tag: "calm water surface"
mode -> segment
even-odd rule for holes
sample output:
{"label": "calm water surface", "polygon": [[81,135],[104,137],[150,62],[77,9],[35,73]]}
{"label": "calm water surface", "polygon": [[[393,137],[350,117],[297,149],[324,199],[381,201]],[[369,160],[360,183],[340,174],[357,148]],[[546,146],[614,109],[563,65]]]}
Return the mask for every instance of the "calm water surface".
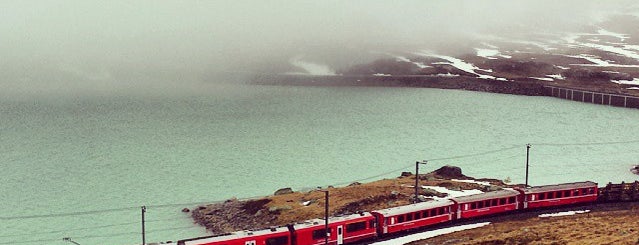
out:
{"label": "calm water surface", "polygon": [[[184,207],[193,208],[197,203],[270,194],[280,187],[306,188],[395,177],[403,170],[411,171],[415,161],[431,159],[423,171],[430,171],[447,164],[461,166],[467,175],[511,180],[520,183],[524,182],[525,143],[531,143],[530,183],[534,185],[573,181],[592,180],[600,183],[638,180],[627,170],[638,161],[639,110],[585,104],[544,97],[527,97],[449,90],[406,88],[359,88],[283,87],[228,85],[191,94],[74,96],[44,96],[0,99],[0,161],[2,168],[0,183],[0,244],[68,244],[61,239],[67,236],[82,244],[140,244],[140,206],[147,205],[147,241],[165,241],[207,235],[205,230],[193,224],[188,214],[179,212]],[[454,159],[433,160],[468,155]]]}

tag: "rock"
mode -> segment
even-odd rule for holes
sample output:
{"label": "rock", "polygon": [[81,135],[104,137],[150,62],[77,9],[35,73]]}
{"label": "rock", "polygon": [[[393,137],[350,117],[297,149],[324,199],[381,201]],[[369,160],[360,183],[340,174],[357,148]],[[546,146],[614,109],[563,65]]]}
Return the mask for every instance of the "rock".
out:
{"label": "rock", "polygon": [[428,188],[424,188],[422,191],[423,195],[426,196],[431,196],[444,197],[449,196],[445,193],[441,193],[435,190]]}
{"label": "rock", "polygon": [[397,197],[401,194],[397,191],[391,191],[391,198],[399,198]]}
{"label": "rock", "polygon": [[279,213],[279,212],[284,210],[288,210],[292,209],[292,207],[287,205],[283,205],[285,206],[277,206],[271,207],[269,208],[269,212],[274,213]]}
{"label": "rock", "polygon": [[231,203],[237,201],[237,198],[235,197],[230,198],[232,199],[225,200],[224,204],[225,203]]}
{"label": "rock", "polygon": [[293,193],[292,189],[290,188],[283,188],[278,190],[273,194],[276,195],[281,195]]}
{"label": "rock", "polygon": [[412,172],[402,172],[400,176],[403,177],[407,177],[412,176]]}
{"label": "rock", "polygon": [[452,179],[465,178],[467,177],[462,174],[462,171],[460,167],[446,165],[434,171],[435,174],[442,177],[446,179]]}
{"label": "rock", "polygon": [[354,182],[348,185],[349,186],[358,186],[362,184],[358,182]]}
{"label": "rock", "polygon": [[186,213],[190,212],[190,209],[186,208],[184,208],[183,207],[182,212]]}

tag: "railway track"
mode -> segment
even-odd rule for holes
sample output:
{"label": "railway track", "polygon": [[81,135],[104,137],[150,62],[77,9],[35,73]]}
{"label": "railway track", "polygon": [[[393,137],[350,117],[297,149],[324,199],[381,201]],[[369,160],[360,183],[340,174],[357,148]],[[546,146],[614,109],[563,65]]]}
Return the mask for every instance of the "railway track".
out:
{"label": "railway track", "polygon": [[637,210],[639,213],[639,181],[617,184],[608,183],[606,187],[599,189],[599,197],[598,201],[593,203],[570,205],[555,207],[546,207],[546,208],[518,210],[494,215],[464,220],[445,223],[412,230],[402,233],[389,235],[375,240],[362,242],[356,244],[361,245],[371,244],[377,242],[390,240],[412,234],[440,229],[469,224],[487,222],[496,223],[523,220],[537,217],[542,214],[564,212],[578,210],[590,210],[590,212],[604,212],[624,210]]}

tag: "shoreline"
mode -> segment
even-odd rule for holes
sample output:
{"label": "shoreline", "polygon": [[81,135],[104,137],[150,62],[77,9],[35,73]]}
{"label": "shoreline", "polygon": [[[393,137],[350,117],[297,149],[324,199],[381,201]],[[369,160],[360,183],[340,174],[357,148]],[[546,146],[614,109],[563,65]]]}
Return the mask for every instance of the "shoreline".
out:
{"label": "shoreline", "polygon": [[262,75],[253,77],[249,83],[259,85],[288,86],[347,86],[394,87],[409,87],[430,88],[463,90],[481,92],[531,96],[545,96],[580,102],[620,107],[639,109],[639,91],[625,89],[614,83],[604,84],[592,84],[576,81],[561,83],[531,79],[515,79],[508,81],[502,81],[465,76],[445,77],[430,75],[369,76],[357,75],[316,76],[302,75],[290,75]]}

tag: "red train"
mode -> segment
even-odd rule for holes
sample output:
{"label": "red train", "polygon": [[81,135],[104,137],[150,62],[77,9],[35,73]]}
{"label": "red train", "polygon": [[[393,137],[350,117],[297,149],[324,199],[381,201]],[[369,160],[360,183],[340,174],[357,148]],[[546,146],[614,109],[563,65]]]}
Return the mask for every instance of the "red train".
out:
{"label": "red train", "polygon": [[[460,197],[430,201],[403,206],[344,216],[329,218],[329,229],[328,238],[329,244],[334,245],[348,244],[396,233],[430,226],[446,222],[485,216],[518,210],[523,210],[581,203],[596,202],[598,195],[598,188],[597,183],[588,181],[580,182],[524,188],[507,189]],[[320,218],[286,226],[256,231],[242,231],[219,235],[182,240],[178,241],[178,245],[317,245],[324,244],[327,234],[324,229],[325,222]]]}

